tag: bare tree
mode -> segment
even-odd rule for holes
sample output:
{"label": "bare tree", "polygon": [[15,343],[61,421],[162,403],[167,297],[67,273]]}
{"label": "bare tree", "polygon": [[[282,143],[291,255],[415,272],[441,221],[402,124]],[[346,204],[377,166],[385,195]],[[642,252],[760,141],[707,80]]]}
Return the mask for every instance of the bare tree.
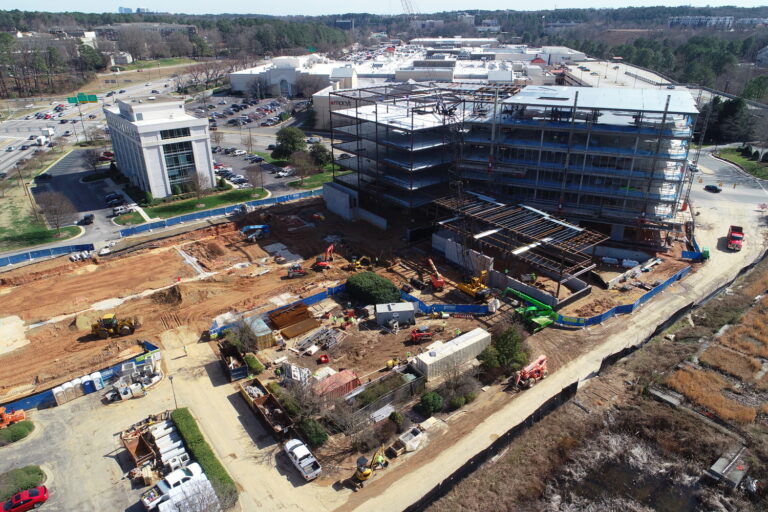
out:
{"label": "bare tree", "polygon": [[244,145],[249,153],[253,152],[254,143],[254,139],[252,134],[250,128],[242,134],[241,141]]}
{"label": "bare tree", "polygon": [[83,158],[90,168],[91,167],[94,171],[98,170],[101,163],[101,154],[99,150],[93,149],[87,149],[83,154]]}
{"label": "bare tree", "polygon": [[118,38],[118,45],[120,49],[129,53],[136,59],[140,59],[147,56],[147,45],[144,37],[144,33],[140,28],[121,28]]}
{"label": "bare tree", "polygon": [[226,330],[226,341],[239,350],[241,353],[254,352],[254,353],[258,351],[257,339],[251,328],[248,325],[241,321],[236,323],[231,327]]}
{"label": "bare tree", "polygon": [[295,151],[289,158],[289,163],[295,170],[295,175],[300,178],[301,183],[303,184],[304,178],[310,174],[315,167],[308,152],[304,151]]}
{"label": "bare tree", "polygon": [[65,194],[57,191],[46,191],[36,195],[36,201],[41,213],[44,215],[50,225],[54,227],[59,234],[62,226],[72,221],[76,213],[75,207],[69,200]]}
{"label": "bare tree", "polygon": [[250,183],[256,186],[257,180],[260,184],[259,187],[263,188],[263,171],[259,165],[255,164],[253,165],[249,165],[244,168],[245,174]]}
{"label": "bare tree", "polygon": [[4,198],[6,190],[10,188],[11,183],[8,179],[3,178],[1,179],[0,180],[0,198]]}
{"label": "bare tree", "polygon": [[200,200],[204,197],[206,192],[210,187],[208,180],[204,176],[197,172],[192,172],[189,178],[189,182],[195,194],[197,199]]}
{"label": "bare tree", "polygon": [[295,96],[301,96],[305,98],[309,98],[315,93],[328,86],[330,82],[319,75],[300,75],[296,80],[293,91]]}
{"label": "bare tree", "polygon": [[220,145],[223,139],[223,134],[217,131],[211,131],[210,134],[211,141],[216,145]]}

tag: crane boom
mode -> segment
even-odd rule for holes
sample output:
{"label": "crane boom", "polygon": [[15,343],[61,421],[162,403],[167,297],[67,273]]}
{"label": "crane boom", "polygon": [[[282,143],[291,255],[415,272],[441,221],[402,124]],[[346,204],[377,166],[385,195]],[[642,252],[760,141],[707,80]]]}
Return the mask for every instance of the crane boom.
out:
{"label": "crane boom", "polygon": [[405,14],[407,14],[409,18],[413,18],[417,15],[417,11],[412,1],[410,0],[401,0],[401,1]]}

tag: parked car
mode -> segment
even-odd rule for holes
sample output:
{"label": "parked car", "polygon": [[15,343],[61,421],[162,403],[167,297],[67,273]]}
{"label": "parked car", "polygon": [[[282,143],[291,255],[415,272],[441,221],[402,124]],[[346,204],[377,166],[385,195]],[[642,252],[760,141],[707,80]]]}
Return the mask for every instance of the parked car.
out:
{"label": "parked car", "polygon": [[116,199],[121,199],[122,197],[122,195],[118,193],[111,193],[107,195],[106,195],[104,199],[106,201],[108,201]]}
{"label": "parked car", "polygon": [[319,143],[322,142],[322,138],[321,137],[313,136],[308,138],[307,137],[306,143],[311,144]]}
{"label": "parked car", "polygon": [[253,156],[249,158],[250,162],[255,163],[259,163],[264,161],[264,158],[259,156]]}
{"label": "parked car", "polygon": [[273,150],[277,147],[273,144],[269,144],[271,145],[268,145],[266,149],[271,151],[272,150]]}
{"label": "parked car", "polygon": [[703,190],[714,193],[718,193],[722,190],[719,186],[715,185],[706,185]]}
{"label": "parked car", "polygon": [[236,149],[236,150],[230,153],[234,156],[242,156],[246,154],[246,151],[240,149]]}
{"label": "parked car", "polygon": [[80,225],[88,225],[92,224],[95,218],[95,214],[87,214],[77,223]]}
{"label": "parked car", "polygon": [[321,472],[321,466],[303,442],[297,439],[291,439],[284,444],[284,451],[288,456],[292,463],[301,474],[305,481],[309,481],[318,477]]}
{"label": "parked car", "polygon": [[124,214],[133,212],[133,208],[129,206],[124,206],[123,205],[119,206],[113,207],[113,215],[116,216],[122,215]]}
{"label": "parked car", "polygon": [[98,159],[98,161],[103,162],[108,162],[112,160],[112,158],[111,157],[102,155]]}
{"label": "parked car", "polygon": [[46,486],[39,486],[32,489],[22,491],[14,495],[3,504],[2,509],[3,512],[24,512],[38,508],[49,499],[49,491]]}
{"label": "parked car", "polygon": [[126,201],[122,198],[117,198],[119,199],[114,199],[107,202],[107,207],[111,207],[112,208],[126,204]]}
{"label": "parked car", "polygon": [[352,155],[345,153],[341,153],[338,158],[339,160],[352,158]]}

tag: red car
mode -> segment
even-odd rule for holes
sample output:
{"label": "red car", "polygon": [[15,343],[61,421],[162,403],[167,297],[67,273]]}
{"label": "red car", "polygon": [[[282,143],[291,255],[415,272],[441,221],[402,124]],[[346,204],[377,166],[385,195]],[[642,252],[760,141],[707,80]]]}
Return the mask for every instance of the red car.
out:
{"label": "red car", "polygon": [[100,156],[98,159],[98,160],[103,162],[107,162],[112,160],[112,158],[108,156]]}
{"label": "red car", "polygon": [[44,486],[39,486],[32,489],[22,491],[18,493],[5,502],[2,507],[2,512],[25,512],[39,507],[48,500],[49,496],[48,489]]}
{"label": "red car", "polygon": [[112,157],[114,156],[113,152],[107,151],[105,151],[101,154],[104,156],[108,157]]}

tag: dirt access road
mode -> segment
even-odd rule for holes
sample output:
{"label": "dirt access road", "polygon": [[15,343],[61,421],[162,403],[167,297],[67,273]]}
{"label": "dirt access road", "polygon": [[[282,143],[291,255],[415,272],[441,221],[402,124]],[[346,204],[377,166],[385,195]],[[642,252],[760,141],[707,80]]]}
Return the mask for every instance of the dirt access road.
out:
{"label": "dirt access road", "polygon": [[[693,302],[701,300],[735,277],[741,268],[756,260],[763,253],[765,228],[760,214],[741,203],[724,198],[699,210],[697,237],[701,246],[711,247],[711,260],[697,272],[658,296],[632,315],[615,317],[604,324],[578,332],[559,331],[552,329],[544,332],[553,352],[557,352],[557,338],[578,336],[591,350],[565,364],[534,388],[522,393],[483,421],[462,437],[449,436],[448,443],[440,439],[429,446],[430,450],[416,454],[411,464],[395,467],[372,481],[363,492],[352,495],[339,511],[369,511],[379,509],[381,503],[387,503],[387,510],[403,510],[459,468],[463,463],[534,412],[540,405],[573,382],[587,379],[598,371],[604,358],[625,348],[642,343],[674,312]],[[744,226],[755,226],[747,245],[739,254],[716,249],[729,224],[740,224]],[[529,339],[536,344],[537,335]],[[418,479],[412,478],[418,471]]]}

